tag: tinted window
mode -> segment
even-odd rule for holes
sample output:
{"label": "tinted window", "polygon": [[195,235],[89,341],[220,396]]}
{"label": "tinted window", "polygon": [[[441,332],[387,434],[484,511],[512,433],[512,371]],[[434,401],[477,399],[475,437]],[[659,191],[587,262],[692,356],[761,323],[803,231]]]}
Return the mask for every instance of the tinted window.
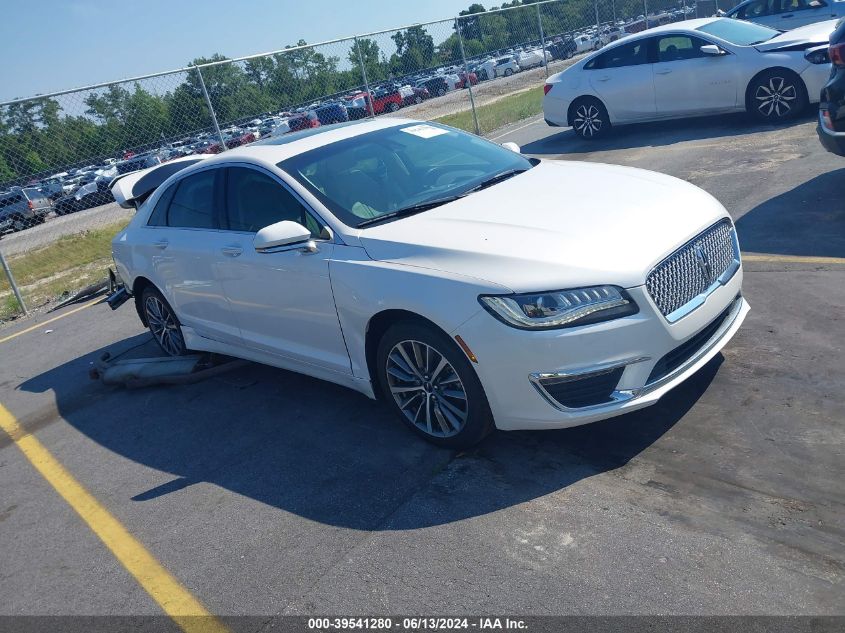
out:
{"label": "tinted window", "polygon": [[706,57],[701,51],[701,47],[709,43],[698,38],[677,35],[659,38],[658,43],[658,62],[666,62],[679,61],[701,57]]}
{"label": "tinted window", "polygon": [[307,213],[304,207],[294,195],[278,182],[267,175],[253,169],[233,167],[228,169],[227,202],[227,228],[236,231],[255,232],[269,225],[285,220],[297,222],[308,228],[316,238],[319,234],[319,226]]}
{"label": "tinted window", "polygon": [[160,197],[148,220],[148,226],[167,226],[167,213],[168,207],[178,186],[178,182],[177,184],[171,185]]}
{"label": "tinted window", "polygon": [[173,227],[214,229],[216,225],[214,215],[214,183],[217,170],[208,170],[186,177],[179,182],[168,210],[167,225]]}
{"label": "tinted window", "polygon": [[596,58],[587,66],[588,68],[605,69],[639,65],[648,63],[648,45],[649,39],[643,39],[614,47]]}

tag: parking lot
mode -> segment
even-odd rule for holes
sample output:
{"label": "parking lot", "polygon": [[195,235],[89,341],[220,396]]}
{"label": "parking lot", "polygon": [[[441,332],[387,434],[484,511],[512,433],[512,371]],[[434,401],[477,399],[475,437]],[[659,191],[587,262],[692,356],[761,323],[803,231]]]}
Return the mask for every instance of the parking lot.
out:
{"label": "parking lot", "polygon": [[[467,613],[572,614],[845,614],[845,455],[843,342],[845,338],[845,162],[820,148],[811,115],[782,128],[755,126],[743,115],[631,127],[592,144],[534,118],[493,135],[497,142],[516,141],[525,153],[545,158],[614,163],[652,169],[688,180],[715,195],[733,215],[745,256],[745,293],[753,312],[721,355],[652,408],[592,425],[562,431],[497,433],[471,452],[456,453],[432,447],[405,430],[384,407],[342,387],[255,364],[195,385],[129,390],[105,387],[87,376],[91,363],[105,351],[126,357],[157,354],[130,303],[114,313],[101,303],[18,323],[0,332],[0,402],[15,418],[174,579],[212,613],[223,615]],[[0,432],[0,548],[3,552],[0,598],[5,614],[161,614],[159,606],[97,536],[102,513],[86,524],[35,468],[10,437]]]}

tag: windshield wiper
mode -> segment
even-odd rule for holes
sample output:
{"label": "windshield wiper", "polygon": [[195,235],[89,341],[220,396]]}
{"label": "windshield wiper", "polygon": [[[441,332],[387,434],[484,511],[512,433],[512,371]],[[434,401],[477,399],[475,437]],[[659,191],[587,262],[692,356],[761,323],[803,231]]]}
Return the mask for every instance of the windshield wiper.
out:
{"label": "windshield wiper", "polygon": [[501,172],[483,181],[466,191],[465,194],[467,194],[478,191],[498,183],[519,174],[523,173],[528,170],[525,168],[519,168],[517,169],[512,169]]}
{"label": "windshield wiper", "polygon": [[361,228],[389,220],[410,216],[462,198],[467,194],[462,194],[448,196],[427,201],[406,207],[368,219],[358,223],[357,228]]}

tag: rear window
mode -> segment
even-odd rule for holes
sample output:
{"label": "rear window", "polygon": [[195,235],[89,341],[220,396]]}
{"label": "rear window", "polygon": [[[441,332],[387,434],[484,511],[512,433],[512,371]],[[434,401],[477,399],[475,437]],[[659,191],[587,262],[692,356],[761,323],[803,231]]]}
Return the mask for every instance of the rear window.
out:
{"label": "rear window", "polygon": [[727,18],[722,18],[700,26],[697,30],[714,36],[733,44],[743,46],[749,46],[765,42],[779,35],[779,31],[755,23]]}

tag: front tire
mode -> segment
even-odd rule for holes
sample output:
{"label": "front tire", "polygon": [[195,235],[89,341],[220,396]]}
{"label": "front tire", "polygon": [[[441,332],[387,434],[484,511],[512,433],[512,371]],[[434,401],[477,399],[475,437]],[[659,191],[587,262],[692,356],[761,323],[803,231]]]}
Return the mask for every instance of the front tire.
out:
{"label": "front tire", "polygon": [[747,89],[746,106],[748,112],[759,121],[771,123],[776,123],[792,119],[801,114],[807,108],[808,100],[806,88],[800,77],[793,72],[785,69],[773,69],[760,74],[752,80]]}
{"label": "front tire", "polygon": [[512,69],[508,68],[506,68],[504,72],[504,76],[507,77],[511,76],[512,75],[514,71]]}
{"label": "front tire", "polygon": [[481,441],[493,428],[492,415],[481,383],[466,356],[450,338],[432,326],[415,321],[403,321],[392,326],[386,331],[379,343],[377,354],[378,377],[384,398],[411,430],[435,445],[456,449],[469,447]]}
{"label": "front tire", "polygon": [[606,108],[600,100],[590,97],[586,97],[577,100],[573,103],[570,118],[573,129],[582,139],[591,140],[599,138],[607,134],[611,126]]}
{"label": "front tire", "polygon": [[158,290],[149,285],[142,293],[141,302],[145,321],[156,342],[163,352],[169,356],[180,356],[185,355],[187,351],[180,323],[174,311]]}

